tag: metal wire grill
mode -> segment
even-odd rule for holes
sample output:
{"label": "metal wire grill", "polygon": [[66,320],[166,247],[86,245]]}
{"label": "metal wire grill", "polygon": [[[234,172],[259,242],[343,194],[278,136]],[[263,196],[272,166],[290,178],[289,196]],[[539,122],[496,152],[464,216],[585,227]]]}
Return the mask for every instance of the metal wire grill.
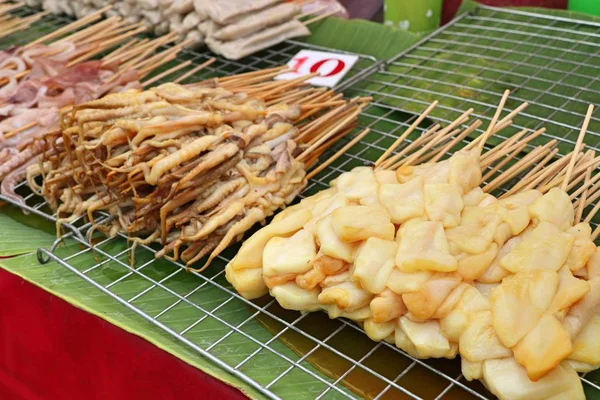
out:
{"label": "metal wire grill", "polygon": [[[205,272],[190,276],[181,264],[154,259],[152,247],[138,246],[135,250],[135,263],[131,266],[128,257],[133,249],[122,236],[109,239],[88,237],[90,224],[80,219],[68,225],[61,240],[78,245],[39,250],[40,261],[54,260],[139,315],[273,399],[284,396],[286,387],[297,385],[303,393],[316,398],[353,398],[361,396],[378,399],[414,398],[419,399],[443,399],[493,398],[478,382],[467,382],[461,377],[459,360],[415,360],[390,344],[371,342],[356,324],[342,320],[331,321],[323,314],[300,314],[283,310],[272,300],[248,302],[235,293],[224,277],[223,266],[235,253],[236,247],[229,250]],[[384,65],[364,56],[341,85],[347,96],[372,95],[375,101],[361,115],[360,126],[372,129],[366,139],[311,181],[304,195],[323,189],[339,173],[375,160],[432,100],[441,100],[434,119],[449,122],[472,105],[478,117],[488,121],[505,87],[513,88],[512,102],[506,105],[508,111],[527,99],[532,104],[514,125],[532,127],[544,124],[550,128],[540,142],[553,138],[561,139],[561,152],[570,150],[588,103],[600,103],[598,73],[588,70],[598,65],[600,26],[567,20],[551,19],[533,14],[484,8],[476,14],[463,16]],[[190,78],[190,81],[279,65],[288,61],[304,44],[289,42],[240,62],[221,60]],[[27,197],[27,210],[43,218],[54,220],[42,198],[32,195],[23,184],[20,189]],[[69,20],[47,16],[36,28],[39,35]],[[599,395],[598,375],[590,374],[582,378],[588,395]],[[210,55],[187,50],[176,61],[191,59],[196,64],[207,60]],[[600,135],[597,112],[589,128],[591,139]],[[302,344],[304,349],[296,353],[283,344],[286,340]],[[245,354],[229,352],[232,347],[254,349]],[[414,133],[413,140],[431,124],[429,120]],[[93,252],[97,262],[92,265],[83,261]],[[539,53],[544,49],[556,51],[556,58]],[[217,332],[218,339],[207,339],[207,332]],[[183,308],[187,314],[185,319],[177,318]],[[596,149],[598,142],[592,141],[587,144]],[[185,70],[166,78],[173,80]],[[219,299],[208,304],[206,298]],[[326,365],[316,368],[324,359]],[[267,367],[270,374],[261,373]],[[263,327],[267,323],[270,333]]]}

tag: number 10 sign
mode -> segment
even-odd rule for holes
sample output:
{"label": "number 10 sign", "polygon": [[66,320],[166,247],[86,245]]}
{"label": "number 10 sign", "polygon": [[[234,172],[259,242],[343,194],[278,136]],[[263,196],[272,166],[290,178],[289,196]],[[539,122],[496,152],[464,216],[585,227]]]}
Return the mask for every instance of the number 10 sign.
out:
{"label": "number 10 sign", "polygon": [[308,83],[317,86],[333,87],[347,74],[359,58],[355,56],[333,53],[308,50],[301,50],[298,54],[289,61],[288,65],[292,71],[277,76],[275,79],[283,79],[288,80],[293,79],[313,73],[317,73],[320,75],[308,80]]}

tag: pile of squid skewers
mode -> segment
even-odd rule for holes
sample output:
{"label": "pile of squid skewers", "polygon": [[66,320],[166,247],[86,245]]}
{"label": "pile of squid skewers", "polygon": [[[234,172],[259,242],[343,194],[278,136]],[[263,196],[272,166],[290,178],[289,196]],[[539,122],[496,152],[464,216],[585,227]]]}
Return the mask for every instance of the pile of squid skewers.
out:
{"label": "pile of squid skewers", "polygon": [[[154,78],[142,83],[141,81],[156,68],[174,59],[181,48],[182,44],[157,52],[160,47],[174,40],[174,35],[150,40],[129,39],[139,32],[139,28],[131,27],[121,18],[112,18],[88,25],[100,17],[100,12],[73,23],[27,45],[2,51],[0,56],[0,94],[0,191],[2,195],[18,202],[24,201],[15,192],[14,188],[24,177],[27,166],[35,162],[37,156],[45,150],[44,141],[37,140],[47,133],[59,129],[59,114],[76,105],[98,98],[108,93],[124,91],[154,83]],[[120,46],[96,61],[89,58],[116,46]]]}
{"label": "pile of squid skewers", "polygon": [[174,33],[190,47],[199,47],[205,44],[214,52],[230,59],[238,59],[291,38],[310,35],[306,25],[332,15],[344,15],[345,11],[336,0],[293,1],[275,0],[133,0],[124,1],[104,0],[84,0],[80,1],[60,0],[28,0],[27,5],[40,6],[53,13],[81,17],[107,6],[112,6],[105,14],[109,16],[120,16],[136,26],[143,25],[159,36],[170,32]]}
{"label": "pile of squid skewers", "polygon": [[[132,90],[82,104],[61,115],[61,130],[44,138],[49,147],[39,162],[28,168],[27,177],[30,187],[46,198],[59,217],[58,224],[86,215],[96,229],[110,236],[123,233],[136,243],[161,243],[163,248],[156,254],[182,260],[190,266],[209,254],[205,267],[230,244],[240,240],[246,231],[292,201],[306,187],[307,169],[315,164],[322,153],[354,128],[358,115],[369,98],[342,99],[331,90],[306,88],[305,81],[309,76],[290,81],[271,81],[273,77],[281,73],[284,67],[211,80],[185,86],[169,83],[144,91]],[[108,222],[95,224],[95,211],[103,211],[113,216]],[[43,176],[43,184],[38,188],[35,178]]]}
{"label": "pile of squid skewers", "polygon": [[[359,167],[336,178],[330,187],[277,214],[271,223],[246,240],[233,260],[226,267],[226,278],[241,295],[251,300],[270,293],[283,308],[305,312],[324,310],[332,318],[348,318],[360,324],[371,339],[390,342],[416,359],[461,357],[462,374],[466,380],[479,380],[501,400],[565,400],[586,399],[578,372],[585,373],[600,367],[600,250],[594,243],[600,229],[593,231],[589,223],[600,208],[600,202],[586,214],[585,210],[600,198],[600,174],[591,174],[600,164],[600,158],[592,151],[583,151],[583,140],[593,107],[589,110],[574,151],[557,159],[556,141],[524,151],[544,129],[533,132],[524,129],[484,153],[486,138],[505,129],[522,106],[500,120],[501,105],[485,133],[444,160],[444,156],[481,124],[480,120],[461,128],[471,110],[445,128],[436,125],[398,153],[391,155],[435,104],[371,167]],[[503,184],[516,181],[509,189]],[[504,185],[505,193],[496,191]]]}

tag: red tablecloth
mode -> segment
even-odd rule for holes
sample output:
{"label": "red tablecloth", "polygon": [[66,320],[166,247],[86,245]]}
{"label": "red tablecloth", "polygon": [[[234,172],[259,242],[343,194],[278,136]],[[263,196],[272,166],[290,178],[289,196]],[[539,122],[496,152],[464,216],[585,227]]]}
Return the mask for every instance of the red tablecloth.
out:
{"label": "red tablecloth", "polygon": [[209,376],[144,340],[79,309],[10,273],[0,269],[0,400],[36,399],[50,400],[105,399],[117,400],[156,399],[164,400],[203,399],[247,399],[241,392]]}

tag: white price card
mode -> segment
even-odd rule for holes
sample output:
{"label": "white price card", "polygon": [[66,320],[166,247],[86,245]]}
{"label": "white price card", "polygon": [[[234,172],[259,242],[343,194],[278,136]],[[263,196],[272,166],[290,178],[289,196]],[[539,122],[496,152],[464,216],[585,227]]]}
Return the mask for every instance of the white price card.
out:
{"label": "white price card", "polygon": [[313,73],[318,73],[319,75],[308,80],[308,83],[318,86],[334,87],[350,70],[358,60],[358,56],[309,50],[302,50],[288,62],[288,66],[294,71],[279,75],[274,79],[290,80]]}

